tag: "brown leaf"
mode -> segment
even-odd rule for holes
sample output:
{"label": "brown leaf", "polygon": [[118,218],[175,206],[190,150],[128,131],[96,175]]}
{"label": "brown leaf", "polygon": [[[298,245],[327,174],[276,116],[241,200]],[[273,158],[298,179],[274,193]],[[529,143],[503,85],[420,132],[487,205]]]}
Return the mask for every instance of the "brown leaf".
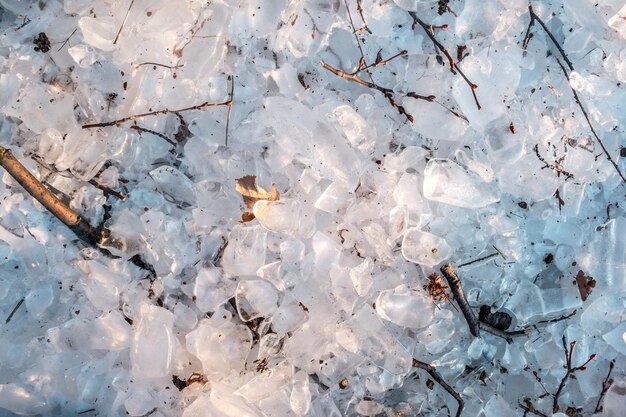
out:
{"label": "brown leaf", "polygon": [[[252,209],[255,203],[260,200],[275,201],[279,200],[279,194],[273,183],[269,191],[256,184],[256,176],[248,175],[236,180],[236,189],[242,196],[244,203],[248,209]],[[242,219],[241,223],[246,223],[253,220],[255,217],[251,211],[247,211],[242,214]]]}
{"label": "brown leaf", "polygon": [[246,204],[247,208],[251,209],[257,201],[261,200],[274,201],[279,200],[279,194],[273,183],[269,191],[256,184],[256,176],[248,175],[236,180],[236,190],[242,195],[244,203]]}
{"label": "brown leaf", "polygon": [[581,300],[585,301],[591,293],[596,284],[596,281],[592,277],[588,276],[580,269],[576,277],[576,282],[578,286],[581,296]]}

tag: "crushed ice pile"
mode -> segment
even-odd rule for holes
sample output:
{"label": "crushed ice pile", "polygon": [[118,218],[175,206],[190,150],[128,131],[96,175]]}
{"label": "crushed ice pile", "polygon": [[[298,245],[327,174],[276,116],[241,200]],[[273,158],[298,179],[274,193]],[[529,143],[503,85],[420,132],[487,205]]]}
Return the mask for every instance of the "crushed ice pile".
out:
{"label": "crushed ice pile", "polygon": [[[522,404],[553,416],[553,396],[566,371],[562,337],[575,342],[574,365],[596,353],[595,360],[565,383],[556,415],[623,416],[626,409],[626,187],[590,129],[571,91],[575,90],[619,170],[626,171],[626,9],[622,0],[535,0],[532,5],[574,65],[567,81],[557,61],[566,63],[538,21],[534,23],[526,51],[522,47],[530,19],[527,0],[378,1],[366,0],[228,0],[46,1],[0,0],[0,143],[95,226],[103,222],[114,238],[103,243],[115,258],[81,242],[3,170],[0,191],[0,415],[206,417],[454,415],[458,404],[426,372],[412,367],[412,358],[431,364],[465,401],[464,416],[522,416]],[[516,336],[512,344],[486,333],[475,339],[453,301],[431,297],[428,277],[446,262],[455,266],[474,312],[485,306],[512,317],[511,329],[531,328],[530,335]],[[241,222],[245,207],[235,181],[251,174],[266,191],[274,184],[281,198],[255,203],[253,221]],[[153,111],[229,101],[232,88],[232,109],[225,105],[151,116],[99,128],[82,129],[83,124],[104,122]],[[469,86],[408,12],[414,10],[476,88],[479,111]],[[601,408],[596,407],[611,361],[616,364]],[[348,78],[358,69],[360,79],[390,90],[386,94]],[[343,73],[339,76],[321,66],[322,61]],[[436,97],[431,101],[410,97],[410,93]]]}

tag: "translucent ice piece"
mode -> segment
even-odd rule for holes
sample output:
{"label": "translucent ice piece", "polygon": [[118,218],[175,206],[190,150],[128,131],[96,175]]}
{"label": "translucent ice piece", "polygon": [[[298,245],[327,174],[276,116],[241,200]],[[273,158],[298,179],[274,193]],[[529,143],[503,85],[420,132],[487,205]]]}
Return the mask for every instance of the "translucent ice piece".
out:
{"label": "translucent ice piece", "polygon": [[262,414],[253,407],[245,402],[242,398],[229,392],[225,388],[221,387],[220,388],[211,390],[210,394],[205,394],[199,397],[184,410],[182,417],[262,417]]}
{"label": "translucent ice piece", "polygon": [[238,225],[232,228],[222,260],[222,265],[225,273],[232,275],[256,275],[256,270],[265,263],[265,257],[267,230],[260,225],[251,226],[247,225]]}
{"label": "translucent ice piece", "polygon": [[602,336],[605,341],[610,345],[617,351],[623,355],[626,355],[626,322],[621,322],[616,328]]}
{"label": "translucent ice piece", "polygon": [[484,408],[484,413],[486,417],[514,417],[517,415],[515,411],[504,398],[496,394],[490,398]]}
{"label": "translucent ice piece", "polygon": [[278,302],[279,294],[276,288],[268,281],[261,279],[240,281],[237,287],[236,296],[237,309],[242,320],[247,321],[261,317],[266,317],[275,312],[278,306]]}
{"label": "translucent ice piece", "polygon": [[32,317],[36,318],[41,317],[52,304],[55,296],[53,286],[49,283],[41,283],[31,290],[25,298],[25,304],[28,311]]}
{"label": "translucent ice piece", "polygon": [[16,414],[23,415],[34,415],[48,411],[49,407],[44,397],[33,390],[20,384],[12,383],[7,384],[0,384],[0,409],[4,409]]}
{"label": "translucent ice piece", "polygon": [[286,359],[273,367],[271,372],[260,373],[237,390],[235,393],[241,396],[251,403],[255,403],[269,396],[274,392],[279,390],[287,384],[292,381],[294,374],[294,367]]}
{"label": "translucent ice piece", "polygon": [[292,390],[290,396],[290,405],[293,412],[300,416],[306,415],[309,411],[311,406],[311,393],[309,387],[309,375],[303,371],[298,371],[294,377],[292,383]]}
{"label": "translucent ice piece", "polygon": [[365,305],[349,320],[338,325],[336,333],[337,342],[345,349],[359,355],[395,375],[405,375],[411,369],[412,359],[410,354],[376,316],[375,312],[369,305]]}
{"label": "translucent ice piece", "polygon": [[111,51],[116,48],[116,45],[112,43],[116,35],[116,26],[112,18],[108,16],[99,16],[98,18],[86,16],[77,21],[82,33],[85,42],[95,47],[104,51]]}
{"label": "translucent ice piece", "polygon": [[369,129],[366,120],[354,110],[351,106],[346,105],[342,105],[337,107],[333,110],[333,114],[337,119],[351,145],[356,148],[367,149],[372,146],[374,142],[371,136],[371,129]]}
{"label": "translucent ice piece", "polygon": [[227,372],[238,369],[242,369],[245,364],[245,359],[251,347],[252,340],[248,329],[242,325],[236,325],[230,322],[225,322],[218,324],[210,320],[202,319],[195,330],[187,334],[186,339],[186,347],[189,352],[197,357],[202,363],[205,372]]}
{"label": "translucent ice piece", "polygon": [[569,286],[562,288],[539,289],[535,284],[525,280],[520,282],[514,295],[506,302],[505,307],[513,312],[520,321],[527,323],[539,317],[554,317],[576,309],[583,305],[577,288],[573,286]]}
{"label": "translucent ice piece", "polygon": [[362,296],[366,295],[369,291],[373,283],[373,275],[372,271],[373,265],[372,259],[368,257],[360,264],[351,269],[349,273],[350,278],[358,295]]}
{"label": "translucent ice piece", "polygon": [[492,184],[484,182],[478,175],[468,172],[457,164],[447,159],[431,159],[427,164],[425,170],[425,175],[423,188],[424,196],[428,199],[451,205],[460,207],[477,209],[499,201],[495,186]]}
{"label": "translucent ice piece", "polygon": [[574,247],[578,247],[582,245],[584,236],[583,231],[574,219],[568,220],[558,217],[550,217],[545,223],[543,235],[544,239],[549,240],[557,244],[565,244]]}
{"label": "translucent ice piece", "polygon": [[299,201],[293,200],[267,201],[260,200],[254,206],[253,211],[255,216],[263,227],[271,231],[283,233],[291,235],[295,232],[302,220],[302,215]]}
{"label": "translucent ice piece", "polygon": [[430,298],[421,287],[410,289],[406,285],[402,285],[395,288],[381,292],[376,302],[376,310],[382,318],[401,326],[418,329],[428,326],[431,322],[433,318],[433,305]]}
{"label": "translucent ice piece", "polygon": [[420,230],[415,227],[407,230],[402,243],[402,253],[406,260],[419,264],[431,267],[436,265],[448,258],[452,254],[452,249],[444,239],[438,236]]}
{"label": "translucent ice piece", "polygon": [[193,205],[196,201],[195,193],[193,185],[190,179],[177,169],[169,166],[161,166],[150,172],[150,175],[154,180],[160,192],[170,200],[178,204]]}
{"label": "translucent ice piece", "polygon": [[235,291],[236,285],[235,281],[223,276],[220,270],[213,265],[209,265],[201,269],[195,279],[193,290],[196,305],[202,312],[215,311],[215,309],[229,299]]}
{"label": "translucent ice piece", "polygon": [[393,197],[397,204],[406,206],[409,210],[424,211],[425,207],[426,201],[419,191],[421,183],[420,179],[417,175],[409,173],[404,173],[398,182],[393,192]]}
{"label": "translucent ice piece", "polygon": [[132,342],[130,353],[132,368],[131,374],[137,378],[156,378],[165,376],[169,373],[174,359],[176,342],[173,327],[175,317],[173,313],[163,308],[153,305],[141,304],[139,318]]}

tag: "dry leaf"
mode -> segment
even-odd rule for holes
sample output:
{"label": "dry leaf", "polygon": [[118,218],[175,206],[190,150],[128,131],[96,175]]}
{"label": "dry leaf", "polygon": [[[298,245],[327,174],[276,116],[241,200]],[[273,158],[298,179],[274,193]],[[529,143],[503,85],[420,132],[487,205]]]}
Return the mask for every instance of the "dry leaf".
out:
{"label": "dry leaf", "polygon": [[596,284],[596,282],[592,277],[588,276],[580,269],[576,277],[576,282],[578,286],[581,296],[582,301],[585,301],[591,293]]}
{"label": "dry leaf", "polygon": [[[256,176],[248,175],[236,180],[236,190],[242,195],[244,203],[248,209],[252,209],[255,203],[260,200],[273,201],[279,200],[279,194],[273,183],[269,191],[256,184]],[[256,217],[252,212],[247,211],[242,214],[242,224],[251,221]]]}

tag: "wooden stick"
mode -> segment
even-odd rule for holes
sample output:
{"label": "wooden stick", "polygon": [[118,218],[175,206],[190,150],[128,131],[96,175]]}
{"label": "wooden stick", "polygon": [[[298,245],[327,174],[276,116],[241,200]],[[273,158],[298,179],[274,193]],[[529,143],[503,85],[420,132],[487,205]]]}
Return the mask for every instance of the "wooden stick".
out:
{"label": "wooden stick", "polygon": [[95,229],[84,219],[76,212],[58,198],[37,179],[15,158],[10,150],[0,146],[0,165],[32,196],[57,218],[67,226],[81,239],[91,244],[97,244],[99,241],[99,232]]}
{"label": "wooden stick", "polygon": [[439,268],[447,281],[454,298],[457,303],[467,322],[471,334],[476,337],[480,337],[480,323],[470,306],[467,300],[459,278],[451,264],[447,264]]}
{"label": "wooden stick", "polygon": [[411,366],[425,370],[434,380],[438,383],[456,400],[458,404],[458,408],[455,416],[460,417],[461,414],[464,407],[464,402],[460,395],[448,384],[438,372],[435,367],[427,363],[420,361],[414,358]]}

